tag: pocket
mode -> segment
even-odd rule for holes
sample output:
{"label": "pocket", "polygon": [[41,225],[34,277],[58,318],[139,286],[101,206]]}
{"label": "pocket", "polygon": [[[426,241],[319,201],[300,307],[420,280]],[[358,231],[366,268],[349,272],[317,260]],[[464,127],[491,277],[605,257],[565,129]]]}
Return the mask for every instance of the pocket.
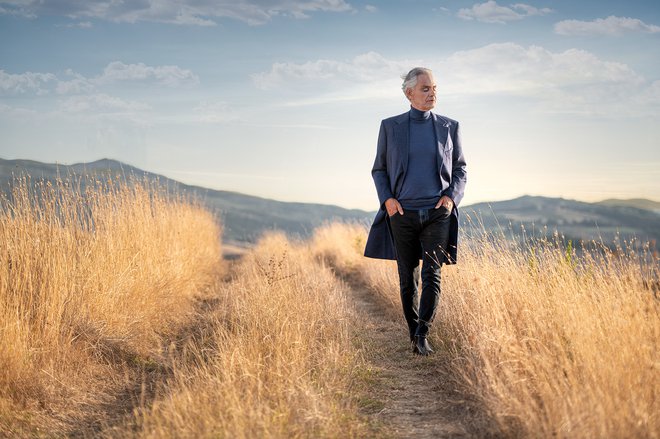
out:
{"label": "pocket", "polygon": [[443,205],[436,209],[435,209],[440,219],[444,219],[442,220],[449,218],[451,214],[451,212],[448,208]]}

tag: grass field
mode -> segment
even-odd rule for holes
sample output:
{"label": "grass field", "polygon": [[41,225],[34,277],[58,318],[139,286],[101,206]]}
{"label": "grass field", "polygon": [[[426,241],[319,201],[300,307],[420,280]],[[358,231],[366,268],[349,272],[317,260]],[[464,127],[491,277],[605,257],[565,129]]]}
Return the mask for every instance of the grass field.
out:
{"label": "grass field", "polygon": [[[194,202],[145,183],[94,182],[81,191],[69,181],[53,186],[24,181],[15,185],[13,195],[0,203],[0,436],[19,437],[85,436],[118,437],[405,437],[407,418],[390,407],[395,403],[414,407],[416,400],[404,391],[410,384],[388,375],[390,368],[443,380],[442,392],[430,381],[425,398],[458,407],[437,418],[449,432],[452,424],[471,425],[468,435],[504,437],[659,437],[659,381],[660,309],[657,286],[658,260],[648,249],[611,251],[603,247],[577,252],[549,239],[522,246],[491,236],[463,237],[458,265],[443,268],[443,293],[431,340],[438,352],[430,359],[415,358],[406,347],[397,288],[396,266],[389,262],[362,258],[366,230],[359,225],[330,224],[317,230],[308,242],[291,241],[281,234],[270,234],[237,261],[221,261],[220,229],[212,215]],[[373,318],[392,321],[393,335],[376,348],[370,341],[382,335]],[[476,412],[467,417],[466,400]],[[400,322],[402,340],[395,335]],[[366,300],[371,308],[355,305]]]}
{"label": "grass field", "polygon": [[167,194],[145,183],[90,182],[86,190],[76,189],[80,182],[36,183],[24,180],[15,184],[12,197],[2,200],[0,216],[0,433],[66,435],[79,426],[102,420],[94,418],[104,405],[114,403],[114,395],[129,388],[140,373],[160,363],[164,338],[177,332],[193,314],[193,298],[210,285],[217,271],[220,258],[220,230],[210,214],[195,204]]}
{"label": "grass field", "polygon": [[[658,297],[658,258],[648,248],[640,254],[624,250],[614,251],[598,246],[577,256],[571,249],[543,239],[529,246],[516,245],[504,239],[490,236],[471,236],[462,242],[458,265],[444,268],[442,298],[433,334],[442,355],[447,356],[464,398],[479,400],[493,426],[490,433],[507,437],[660,437],[660,366],[658,348],[660,344],[660,301]],[[394,265],[362,258],[361,251],[366,235],[362,227],[335,224],[317,231],[315,246],[343,271],[359,276],[397,313],[400,307],[395,286],[399,283]]]}

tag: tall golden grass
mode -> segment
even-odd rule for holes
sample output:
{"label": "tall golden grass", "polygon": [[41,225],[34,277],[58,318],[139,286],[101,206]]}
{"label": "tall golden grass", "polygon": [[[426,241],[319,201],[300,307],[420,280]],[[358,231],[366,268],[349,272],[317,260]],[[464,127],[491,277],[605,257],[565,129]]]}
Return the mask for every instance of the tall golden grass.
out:
{"label": "tall golden grass", "polygon": [[[91,434],[112,437],[368,437],[376,432],[360,414],[358,398],[368,391],[359,377],[365,365],[360,353],[360,321],[351,304],[348,286],[334,275],[358,276],[393,315],[401,316],[395,263],[362,258],[366,232],[363,226],[332,224],[317,230],[309,243],[293,242],[278,234],[268,236],[233,266],[229,279],[220,280],[220,231],[211,214],[199,206],[145,183],[93,182],[84,188],[76,183],[33,184],[23,180],[0,205],[0,436],[53,436]],[[542,240],[529,247],[486,235],[469,237],[462,242],[458,266],[444,267],[442,299],[432,337],[437,361],[450,365],[465,399],[477,400],[489,421],[482,434],[509,437],[656,437],[660,434],[658,362],[660,335],[660,305],[657,298],[658,259],[651,254],[601,248],[577,254],[557,243]],[[110,420],[108,404],[121,404],[120,389],[140,383],[135,371],[149,371],[152,364],[169,370],[158,383],[144,381],[153,387],[150,397],[123,407],[130,412]]]}
{"label": "tall golden grass", "polygon": [[194,296],[210,282],[217,270],[220,257],[220,231],[212,215],[195,204],[167,193],[148,182],[92,181],[75,180],[33,183],[27,178],[15,182],[11,195],[0,199],[0,435],[62,435],[84,421],[89,408],[103,402],[109,390],[122,384],[123,376],[116,364],[149,361],[149,357],[160,352],[161,338],[189,317]]}
{"label": "tall golden grass", "polygon": [[345,286],[339,282],[330,269],[316,262],[307,244],[289,242],[283,235],[275,234],[263,239],[235,268],[231,280],[219,287],[220,305],[210,318],[212,329],[205,338],[193,340],[186,348],[188,360],[180,362],[168,393],[135,415],[133,424],[111,433],[118,437],[226,437],[230,438],[325,437],[365,437],[366,427],[357,414],[355,390],[360,363],[358,354],[352,344],[350,327],[354,317],[347,302]]}
{"label": "tall golden grass", "polygon": [[[363,437],[367,427],[359,418],[354,392],[361,362],[349,329],[355,317],[346,301],[346,288],[304,243],[293,243],[277,233],[266,238],[232,267],[230,279],[221,280],[219,229],[211,215],[201,207],[144,182],[82,182],[37,183],[26,180],[15,184],[12,195],[1,200],[0,230],[0,436],[40,436],[89,435],[111,437]],[[155,367],[168,370],[156,381],[147,377]]]}
{"label": "tall golden grass", "polygon": [[[511,437],[603,437],[632,438],[660,436],[660,388],[658,347],[660,343],[660,302],[652,284],[658,280],[658,259],[647,250],[640,255],[631,250],[611,251],[604,247],[584,251],[579,254],[555,242],[541,240],[532,245],[516,245],[502,238],[484,234],[465,238],[459,251],[459,264],[443,268],[443,290],[432,341],[438,346],[439,355],[445,356],[462,384],[461,390],[466,398],[480,400],[493,428],[483,434]],[[392,312],[400,313],[396,267],[390,262],[367,260],[360,255],[367,232],[363,227],[333,224],[317,231],[314,240],[317,250],[345,272],[357,275],[392,306]]]}

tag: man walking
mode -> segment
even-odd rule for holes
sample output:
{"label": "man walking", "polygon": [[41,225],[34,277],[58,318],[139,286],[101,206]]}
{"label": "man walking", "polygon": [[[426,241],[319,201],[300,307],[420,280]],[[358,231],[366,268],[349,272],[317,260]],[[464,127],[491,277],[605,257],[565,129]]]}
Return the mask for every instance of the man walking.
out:
{"label": "man walking", "polygon": [[[427,340],[429,328],[434,319],[440,295],[441,264],[455,264],[458,234],[458,205],[463,197],[466,180],[466,165],[462,150],[458,122],[431,112],[436,103],[436,85],[432,70],[416,66],[403,77],[402,89],[411,106],[408,112],[382,120],[372,173],[381,207],[371,227],[365,250],[365,257],[397,260],[401,298],[405,320],[408,326],[413,352],[423,356],[434,352]],[[419,297],[419,263],[422,259],[421,278],[422,282],[421,297]]]}

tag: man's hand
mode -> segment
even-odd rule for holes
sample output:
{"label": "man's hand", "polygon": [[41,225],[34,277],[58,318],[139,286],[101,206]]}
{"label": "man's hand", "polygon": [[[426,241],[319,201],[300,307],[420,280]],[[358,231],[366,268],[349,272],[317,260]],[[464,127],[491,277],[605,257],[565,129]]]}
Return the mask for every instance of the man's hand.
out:
{"label": "man's hand", "polygon": [[389,216],[393,216],[394,214],[398,212],[399,214],[403,215],[403,209],[399,202],[394,198],[389,198],[385,203],[385,207]]}
{"label": "man's hand", "polygon": [[449,197],[445,195],[446,196],[442,196],[438,203],[436,204],[435,209],[437,209],[442,206],[445,206],[448,210],[450,212],[452,211],[454,204],[453,200]]}

